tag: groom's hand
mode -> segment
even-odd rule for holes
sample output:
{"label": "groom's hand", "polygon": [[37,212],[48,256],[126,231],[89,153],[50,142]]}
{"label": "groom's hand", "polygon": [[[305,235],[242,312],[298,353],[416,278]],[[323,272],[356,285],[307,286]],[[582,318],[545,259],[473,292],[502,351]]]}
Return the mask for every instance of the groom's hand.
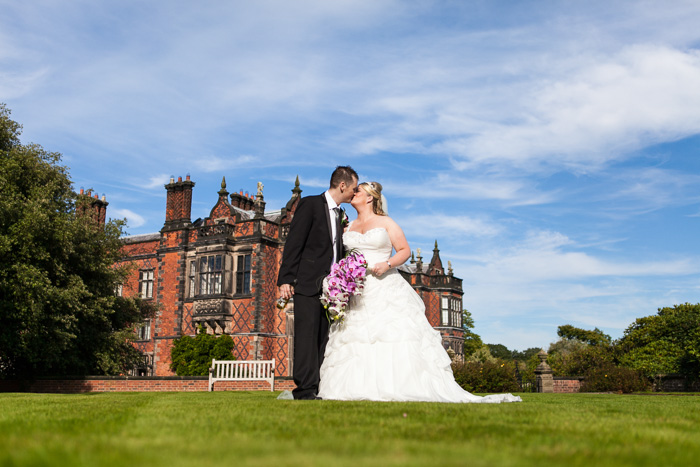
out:
{"label": "groom's hand", "polygon": [[279,296],[284,299],[288,300],[291,299],[294,294],[294,287],[290,284],[284,284],[279,287]]}

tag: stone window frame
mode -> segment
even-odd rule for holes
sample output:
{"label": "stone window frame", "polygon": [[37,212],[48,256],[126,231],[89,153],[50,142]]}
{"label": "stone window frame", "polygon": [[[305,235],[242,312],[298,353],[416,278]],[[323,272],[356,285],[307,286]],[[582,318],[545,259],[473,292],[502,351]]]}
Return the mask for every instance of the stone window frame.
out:
{"label": "stone window frame", "polygon": [[153,293],[155,278],[155,271],[152,267],[148,269],[139,269],[139,281],[138,294],[141,299],[148,300],[153,299]]}
{"label": "stone window frame", "polygon": [[441,320],[441,326],[445,326],[458,328],[462,328],[462,318],[461,299],[459,298],[448,295],[443,295],[441,298],[441,312],[440,316]]}
{"label": "stone window frame", "polygon": [[235,263],[236,267],[235,274],[235,295],[239,296],[244,295],[251,295],[252,291],[252,251],[241,251],[236,253],[236,259]]}
{"label": "stone window frame", "polygon": [[151,319],[146,319],[143,323],[136,328],[136,339],[134,340],[141,341],[149,341],[151,332],[150,333],[151,323]]}
{"label": "stone window frame", "polygon": [[195,264],[196,278],[195,282],[196,286],[196,292],[195,296],[201,296],[220,295],[224,293],[224,280],[226,268],[226,255],[224,252],[214,253],[215,254],[199,255],[195,258],[196,266]]}

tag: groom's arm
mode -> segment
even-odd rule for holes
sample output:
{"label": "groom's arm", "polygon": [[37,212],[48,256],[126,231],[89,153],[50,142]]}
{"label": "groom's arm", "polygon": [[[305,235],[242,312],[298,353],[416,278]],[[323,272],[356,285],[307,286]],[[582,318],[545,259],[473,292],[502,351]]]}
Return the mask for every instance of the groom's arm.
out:
{"label": "groom's arm", "polygon": [[294,214],[284,248],[282,262],[278,277],[277,286],[288,284],[292,286],[296,285],[297,276],[302,254],[312,227],[313,217],[312,203],[309,203],[307,198],[302,198]]}

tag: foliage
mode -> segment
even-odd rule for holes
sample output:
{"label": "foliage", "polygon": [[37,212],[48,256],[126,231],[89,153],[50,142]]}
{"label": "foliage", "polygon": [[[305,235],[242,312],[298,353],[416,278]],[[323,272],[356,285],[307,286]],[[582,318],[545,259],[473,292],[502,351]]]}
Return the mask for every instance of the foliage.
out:
{"label": "foliage", "polygon": [[609,362],[605,362],[599,366],[589,368],[584,374],[584,378],[580,390],[582,392],[615,392],[626,393],[647,391],[651,388],[648,379],[639,371],[621,367]]}
{"label": "foliage", "polygon": [[535,349],[538,353],[533,353],[531,349],[528,349],[527,353],[530,357],[525,360],[516,360],[515,363],[517,370],[516,376],[519,378],[521,386],[521,390],[525,392],[536,392],[536,381],[535,370],[541,361],[537,355],[541,349]]}
{"label": "foliage", "polygon": [[499,344],[486,344],[490,352],[493,357],[505,360],[512,360],[512,353],[505,345]]}
{"label": "foliage", "polygon": [[200,326],[198,334],[193,338],[189,336],[183,336],[175,340],[171,352],[171,370],[176,372],[177,376],[205,376],[207,375],[213,359],[222,360],[236,360],[232,355],[232,351],[234,347],[234,340],[228,335],[222,335],[218,337],[206,333],[204,329]]}
{"label": "foliage", "polygon": [[537,347],[533,347],[527,349],[523,351],[519,351],[513,350],[512,353],[512,359],[525,362],[530,360],[540,352],[541,348]]}
{"label": "foliage", "polygon": [[563,325],[558,327],[557,335],[563,339],[576,340],[591,345],[610,345],[612,341],[611,337],[596,327],[594,330],[587,330],[575,327],[571,325]]}
{"label": "foliage", "polygon": [[614,353],[614,348],[611,346],[600,345],[596,346],[584,344],[580,344],[575,346],[566,352],[561,351],[551,353],[548,357],[547,362],[552,369],[554,376],[584,376],[591,368],[599,368],[615,362]]}
{"label": "foliage", "polygon": [[154,311],[139,300],[115,297],[114,289],[126,278],[127,268],[113,266],[121,257],[123,221],[109,221],[101,228],[86,212],[90,213],[92,199],[74,194],[66,166],[61,166],[61,154],[45,151],[41,146],[20,144],[20,125],[10,119],[10,111],[0,104],[0,258],[0,377],[16,376],[21,377],[76,374],[118,374],[130,369],[141,356],[127,341],[135,336],[133,328]]}
{"label": "foliage", "polygon": [[464,341],[463,348],[465,357],[471,355],[484,345],[479,335],[472,331],[475,325],[474,320],[470,312],[466,309],[464,309],[462,319],[463,317],[462,325],[464,332]]}
{"label": "foliage", "polygon": [[494,363],[497,359],[493,357],[487,345],[483,345],[475,351],[469,355],[465,354],[465,361],[470,362],[478,362],[483,363],[489,361]]}
{"label": "foliage", "polygon": [[649,377],[663,373],[680,373],[692,378],[700,378],[700,304],[685,304],[662,308],[655,315],[639,318],[625,330],[624,334],[617,344],[620,354],[620,362],[627,367],[639,370]]}
{"label": "foliage", "polygon": [[501,361],[497,361],[475,362],[457,362],[453,363],[452,367],[455,379],[461,387],[470,392],[512,392],[520,390],[515,374],[515,365],[511,362]]}

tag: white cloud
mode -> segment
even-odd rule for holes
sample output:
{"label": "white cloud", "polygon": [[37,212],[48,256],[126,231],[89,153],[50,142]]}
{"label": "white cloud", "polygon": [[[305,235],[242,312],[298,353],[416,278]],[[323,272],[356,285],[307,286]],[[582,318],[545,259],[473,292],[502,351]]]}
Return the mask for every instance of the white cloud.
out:
{"label": "white cloud", "polygon": [[460,166],[467,167],[475,163],[494,163],[505,160],[521,169],[551,166],[573,170],[595,170],[606,163],[624,156],[630,152],[651,144],[675,140],[700,132],[700,52],[693,50],[682,51],[659,46],[637,45],[625,48],[615,55],[602,60],[598,57],[589,57],[590,61],[567,77],[562,77],[540,89],[532,88],[519,102],[523,116],[511,123],[495,122],[491,127],[471,137],[466,136],[450,139],[439,145],[442,151],[452,151],[464,157],[466,162]]}
{"label": "white cloud", "polygon": [[440,214],[428,215],[420,214],[396,220],[403,226],[405,233],[408,238],[424,238],[427,233],[429,237],[439,236],[441,238],[448,238],[455,237],[459,238],[470,237],[488,237],[498,235],[503,229],[499,225],[487,220],[462,215]]}
{"label": "white cloud", "polygon": [[127,226],[130,228],[137,228],[147,223],[147,219],[136,213],[128,209],[112,209],[112,212],[115,214],[116,218],[127,218]]}
{"label": "white cloud", "polygon": [[486,173],[470,174],[466,176],[462,173],[448,172],[438,172],[422,180],[412,180],[408,182],[401,182],[391,181],[384,183],[384,191],[389,199],[394,198],[412,198],[418,195],[422,198],[443,199],[456,201],[465,200],[492,200],[499,201],[508,206],[519,206],[551,203],[556,200],[556,193],[551,192],[547,193],[537,191],[533,183],[524,179],[508,178]]}
{"label": "white cloud", "polygon": [[161,174],[149,177],[148,182],[142,185],[141,184],[137,185],[142,188],[149,189],[162,189],[164,185],[169,184],[171,175]]}

